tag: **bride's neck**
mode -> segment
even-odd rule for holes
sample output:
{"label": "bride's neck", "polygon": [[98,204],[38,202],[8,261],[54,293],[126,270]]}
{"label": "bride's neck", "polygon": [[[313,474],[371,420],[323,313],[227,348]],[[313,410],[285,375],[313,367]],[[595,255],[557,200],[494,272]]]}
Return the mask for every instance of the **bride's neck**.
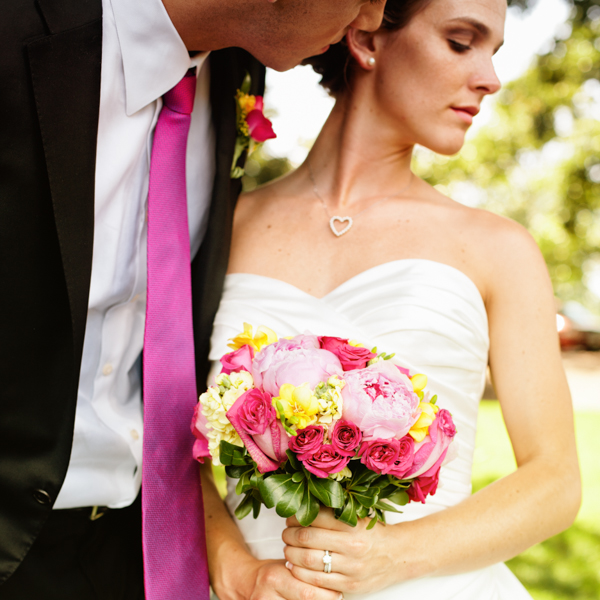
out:
{"label": "bride's neck", "polygon": [[394,195],[411,181],[412,175],[410,169],[413,145],[401,146],[393,129],[386,126],[376,112],[367,108],[372,105],[368,99],[349,95],[339,98],[312,148],[304,167],[311,170],[320,194],[325,197],[330,208],[349,208],[367,198]]}

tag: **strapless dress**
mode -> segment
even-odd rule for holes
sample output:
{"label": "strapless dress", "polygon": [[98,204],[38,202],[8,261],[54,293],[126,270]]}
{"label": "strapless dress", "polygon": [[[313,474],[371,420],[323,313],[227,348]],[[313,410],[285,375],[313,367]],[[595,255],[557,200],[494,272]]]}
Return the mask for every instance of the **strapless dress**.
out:
{"label": "strapless dress", "polygon": [[[387,513],[387,522],[393,523],[421,518],[461,502],[471,494],[471,474],[479,403],[484,389],[489,346],[487,314],[478,288],[463,272],[445,264],[423,259],[403,259],[382,264],[360,273],[321,298],[317,298],[285,282],[259,275],[236,273],[227,275],[221,303],[215,319],[210,356],[216,371],[220,357],[228,351],[227,341],[242,330],[244,322],[271,327],[280,337],[309,332],[318,335],[335,336],[359,340],[368,347],[395,354],[394,361],[414,372],[426,373],[428,380],[428,389],[438,395],[440,405],[451,412],[457,429],[455,440],[457,457],[441,469],[439,487],[436,494],[427,498],[426,504],[412,503],[402,508],[403,514]],[[374,593],[359,596],[364,600],[389,600],[415,598],[422,600],[531,600],[531,596],[502,562],[486,568],[451,576],[425,577],[395,585]],[[286,522],[273,511],[263,507],[257,520],[250,515],[237,523],[251,552],[259,559],[283,559],[283,545],[281,535]],[[228,481],[227,504],[232,515],[239,499],[234,490],[236,481]],[[481,531],[481,545],[485,547],[485,531]],[[448,540],[448,551],[452,552],[452,540]],[[346,600],[354,597],[345,593]]]}

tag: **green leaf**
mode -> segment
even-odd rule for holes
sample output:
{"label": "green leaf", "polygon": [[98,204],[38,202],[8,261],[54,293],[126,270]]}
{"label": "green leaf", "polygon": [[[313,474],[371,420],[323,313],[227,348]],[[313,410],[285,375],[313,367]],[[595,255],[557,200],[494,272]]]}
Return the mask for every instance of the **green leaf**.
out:
{"label": "green leaf", "polygon": [[305,477],[305,475],[303,471],[297,471],[293,473],[292,478],[292,479],[294,483],[298,483],[302,481]]}
{"label": "green leaf", "polygon": [[342,522],[354,527],[356,526],[358,521],[356,511],[356,507],[354,499],[352,495],[353,494],[349,494],[345,505],[341,513],[338,518]]}
{"label": "green leaf", "polygon": [[238,519],[242,519],[249,514],[252,509],[253,503],[253,497],[251,493],[247,493],[243,499],[235,510],[234,514]]}
{"label": "green leaf", "polygon": [[369,515],[369,508],[361,504],[357,504],[357,509],[356,513],[358,518],[360,519],[365,518]]}
{"label": "green leaf", "polygon": [[294,485],[292,481],[292,475],[288,474],[278,474],[265,477],[260,481],[258,486],[263,502],[267,508],[272,508],[276,506],[277,502],[282,498],[285,493],[287,485],[291,483]]}
{"label": "green leaf", "polygon": [[353,477],[351,481],[351,487],[369,484],[378,478],[380,475],[370,470],[364,465],[358,461],[354,461],[354,465],[351,460],[349,465],[353,472]]}
{"label": "green leaf", "polygon": [[243,476],[247,472],[253,470],[253,467],[249,465],[238,466],[228,465],[225,469],[227,476],[234,479],[238,479]]}
{"label": "green leaf", "polygon": [[262,504],[261,500],[253,493],[252,496],[252,501],[253,519],[257,519],[260,513],[261,508]]}
{"label": "green leaf", "polygon": [[393,512],[395,513],[402,514],[402,511],[399,510],[392,505],[386,502],[382,501],[378,501],[374,506],[374,507],[383,511]]}
{"label": "green leaf", "polygon": [[320,506],[319,507],[319,502],[311,493],[308,486],[305,485],[303,494],[301,504],[296,513],[296,517],[302,526],[308,526],[315,520],[318,515]]}
{"label": "green leaf", "polygon": [[378,517],[376,516],[374,516],[370,521],[366,528],[367,530],[371,530],[375,525],[378,521]]}
{"label": "green leaf", "polygon": [[295,453],[288,449],[286,452],[287,455],[290,463],[293,468],[297,471],[303,470],[302,469],[302,465]]}
{"label": "green leaf", "polygon": [[372,487],[363,493],[357,493],[353,491],[352,493],[357,501],[364,506],[369,508],[374,506],[377,502],[379,498],[378,495],[380,491],[378,487]]}
{"label": "green leaf", "polygon": [[279,516],[286,518],[294,515],[299,511],[306,486],[305,482],[295,484],[292,482],[288,482],[285,491],[280,499],[276,504],[276,511]]}
{"label": "green leaf", "polygon": [[309,475],[308,480],[308,486],[312,494],[324,505],[331,508],[342,508],[344,505],[344,490],[340,483],[334,480],[328,479],[322,479]]}
{"label": "green leaf", "polygon": [[240,89],[243,93],[248,94],[250,93],[251,83],[251,79],[250,75],[248,71],[246,71],[246,74],[241,86]]}
{"label": "green leaf", "polygon": [[394,493],[389,495],[386,499],[392,502],[397,505],[403,506],[409,503],[409,497],[406,491],[399,490]]}
{"label": "green leaf", "polygon": [[238,466],[244,466],[249,464],[249,458],[245,448],[234,445],[222,440],[220,443],[220,460],[223,465],[227,466],[231,465]]}

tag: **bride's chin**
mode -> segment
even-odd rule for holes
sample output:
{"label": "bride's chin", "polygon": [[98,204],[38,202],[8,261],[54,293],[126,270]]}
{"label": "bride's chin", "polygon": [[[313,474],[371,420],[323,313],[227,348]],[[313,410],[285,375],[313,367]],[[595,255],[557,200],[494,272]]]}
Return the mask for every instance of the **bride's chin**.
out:
{"label": "bride's chin", "polygon": [[443,139],[439,139],[423,141],[419,142],[419,144],[438,154],[446,156],[451,156],[457,154],[463,147],[465,140],[465,135],[464,134],[452,136],[450,135]]}

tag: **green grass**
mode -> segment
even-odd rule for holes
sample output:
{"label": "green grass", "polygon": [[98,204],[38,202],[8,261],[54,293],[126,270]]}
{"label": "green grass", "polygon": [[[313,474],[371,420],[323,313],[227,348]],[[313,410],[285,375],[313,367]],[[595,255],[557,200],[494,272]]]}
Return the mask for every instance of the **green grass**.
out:
{"label": "green grass", "polygon": [[[582,507],[574,525],[566,531],[535,546],[506,563],[527,588],[535,600],[598,600],[600,596],[600,488],[600,437],[600,413],[577,413],[575,418],[577,441],[583,481],[583,502]],[[473,476],[474,491],[513,471],[515,467],[515,461],[497,402],[483,401],[480,408]]]}

